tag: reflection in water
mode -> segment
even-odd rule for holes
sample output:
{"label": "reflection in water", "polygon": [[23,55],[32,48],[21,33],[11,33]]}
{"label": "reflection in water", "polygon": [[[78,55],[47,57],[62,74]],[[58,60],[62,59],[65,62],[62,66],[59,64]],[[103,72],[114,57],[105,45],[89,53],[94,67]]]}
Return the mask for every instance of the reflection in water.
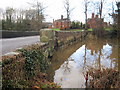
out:
{"label": "reflection in water", "polygon": [[59,86],[60,84],[62,88],[85,88],[85,81],[84,74],[86,70],[93,67],[96,68],[103,68],[101,67],[108,68],[113,68],[115,67],[115,63],[113,63],[113,60],[116,60],[116,58],[111,58],[110,56],[112,53],[112,46],[109,45],[109,44],[105,44],[107,45],[104,45],[98,50],[97,51],[93,49],[88,49],[86,44],[82,46],[68,58],[68,60],[63,63],[58,70],[55,71],[54,80],[54,82],[58,84]]}

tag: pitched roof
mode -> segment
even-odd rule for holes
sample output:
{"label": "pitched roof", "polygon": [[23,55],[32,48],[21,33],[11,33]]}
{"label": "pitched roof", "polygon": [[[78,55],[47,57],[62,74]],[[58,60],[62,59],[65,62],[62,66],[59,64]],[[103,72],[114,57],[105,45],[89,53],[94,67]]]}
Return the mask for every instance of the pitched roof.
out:
{"label": "pitched roof", "polygon": [[69,19],[65,18],[63,19],[58,19],[54,21],[71,21]]}

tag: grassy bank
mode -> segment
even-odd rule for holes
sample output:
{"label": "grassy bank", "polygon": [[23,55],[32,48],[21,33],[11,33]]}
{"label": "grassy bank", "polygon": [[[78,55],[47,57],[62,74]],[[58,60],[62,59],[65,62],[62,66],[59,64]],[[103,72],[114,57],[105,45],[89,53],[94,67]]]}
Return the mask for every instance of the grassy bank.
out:
{"label": "grassy bank", "polygon": [[[58,31],[83,31],[85,29],[71,29],[63,30],[57,29],[53,29],[51,30]],[[93,31],[93,29],[88,29],[88,31]]]}
{"label": "grassy bank", "polygon": [[58,28],[54,28],[56,29],[51,29],[55,31],[60,31],[60,29]]}

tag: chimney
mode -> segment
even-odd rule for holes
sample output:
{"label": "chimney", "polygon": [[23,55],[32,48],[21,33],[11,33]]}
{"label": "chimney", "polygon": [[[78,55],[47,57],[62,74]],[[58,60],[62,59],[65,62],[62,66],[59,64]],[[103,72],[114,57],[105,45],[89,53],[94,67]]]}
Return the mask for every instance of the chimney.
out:
{"label": "chimney", "polygon": [[94,18],[94,13],[92,13],[92,18]]}
{"label": "chimney", "polygon": [[54,24],[54,20],[53,18],[53,22]]}
{"label": "chimney", "polygon": [[98,18],[98,15],[96,15],[96,18]]}
{"label": "chimney", "polygon": [[63,19],[63,15],[61,15],[61,19]]}

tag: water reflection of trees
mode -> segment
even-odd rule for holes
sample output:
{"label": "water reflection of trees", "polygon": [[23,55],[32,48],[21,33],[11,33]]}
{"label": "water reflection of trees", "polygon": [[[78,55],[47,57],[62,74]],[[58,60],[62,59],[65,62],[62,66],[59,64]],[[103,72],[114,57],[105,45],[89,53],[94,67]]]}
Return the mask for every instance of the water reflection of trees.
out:
{"label": "water reflection of trees", "polygon": [[[71,64],[75,63],[74,59],[70,58],[67,61],[64,62],[64,64],[62,66],[63,71],[66,74],[66,73],[70,73],[72,68],[74,67]],[[70,63],[72,63],[70,64]]]}
{"label": "water reflection of trees", "polygon": [[[101,69],[102,66],[101,63],[102,56],[105,56],[103,55],[102,54],[103,47],[103,45],[107,45],[105,44],[109,42],[105,39],[89,39],[91,40],[86,40],[85,47],[84,61],[84,67],[87,65],[85,64],[89,62],[86,62],[90,60],[87,60],[87,50],[91,50],[91,55],[93,56],[95,54],[99,55],[98,56],[98,58],[96,58],[96,67],[100,69]],[[110,68],[114,67],[113,66],[112,67],[113,63],[112,57],[108,56],[109,57],[110,57],[111,62],[110,60],[111,64],[110,62]],[[114,52],[116,52],[115,50]],[[114,56],[114,55],[113,54],[113,56]],[[106,57],[106,59],[107,59],[107,58]]]}
{"label": "water reflection of trees", "polygon": [[[78,74],[83,74],[81,75],[80,76],[85,75],[86,75],[86,71],[90,69],[98,68],[99,69],[103,67],[108,68],[112,68],[117,67],[117,61],[116,63],[114,62],[116,59],[117,57],[112,53],[116,53],[116,49],[111,45],[113,44],[109,45],[109,41],[100,39],[98,40],[92,39],[94,40],[87,40],[85,44],[85,45],[82,46],[68,58],[68,60],[64,62],[58,70],[56,70],[55,75],[55,82],[63,83],[65,82],[69,83],[66,81],[72,80],[74,79],[74,75],[76,78]],[[84,76],[83,76],[83,80],[84,80]],[[113,55],[112,57],[110,56]],[[73,79],[71,79],[72,77]]]}
{"label": "water reflection of trees", "polygon": [[85,49],[84,62],[84,66],[86,62],[86,50],[89,49],[91,50],[91,54],[92,56],[95,50],[95,53],[98,53],[98,57],[99,56],[96,61],[97,61],[97,65],[98,63],[97,67],[98,66],[100,70],[101,64],[100,60],[101,58],[101,54],[102,56],[101,50],[103,47],[103,45],[107,42],[105,42],[101,40],[95,39],[96,38],[89,40],[86,41],[85,45]]}
{"label": "water reflection of trees", "polygon": [[67,61],[63,64],[62,69],[63,67],[63,72],[66,73],[70,73],[69,61]]}

